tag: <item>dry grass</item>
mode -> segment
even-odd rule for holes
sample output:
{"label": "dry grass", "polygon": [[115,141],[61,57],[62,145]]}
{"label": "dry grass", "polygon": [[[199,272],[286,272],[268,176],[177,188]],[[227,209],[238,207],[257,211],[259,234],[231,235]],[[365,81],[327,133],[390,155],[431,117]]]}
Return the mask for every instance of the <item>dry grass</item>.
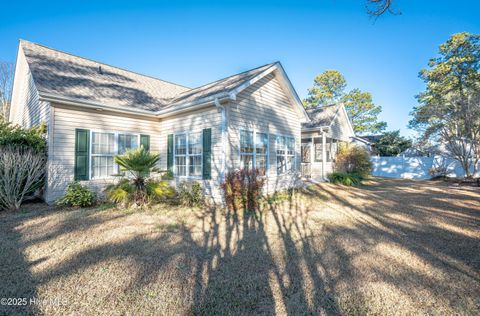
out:
{"label": "dry grass", "polygon": [[348,188],[326,184],[311,188],[289,199],[271,202],[259,218],[227,213],[219,210],[195,210],[167,207],[149,211],[124,211],[106,207],[84,210],[45,210],[26,206],[27,213],[0,215],[0,249],[1,271],[0,297],[35,297],[39,299],[62,299],[66,304],[58,306],[48,304],[22,307],[0,307],[0,313],[15,314],[35,313],[44,314],[172,315],[193,314],[376,314],[380,315],[409,314],[480,314],[480,191],[475,188],[452,188],[443,183],[424,181],[408,181],[377,179],[360,188]]}

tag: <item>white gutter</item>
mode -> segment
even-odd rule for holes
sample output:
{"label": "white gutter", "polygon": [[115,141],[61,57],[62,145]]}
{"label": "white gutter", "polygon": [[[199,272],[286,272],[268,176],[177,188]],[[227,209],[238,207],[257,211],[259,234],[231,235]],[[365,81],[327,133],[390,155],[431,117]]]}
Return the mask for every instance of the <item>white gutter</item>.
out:
{"label": "white gutter", "polygon": [[215,106],[221,111],[221,143],[222,147],[221,152],[221,167],[220,178],[221,184],[224,180],[225,175],[226,155],[226,110],[224,106],[220,104],[219,99],[215,97],[214,102]]}
{"label": "white gutter", "polygon": [[38,98],[42,101],[54,102],[68,105],[79,106],[100,110],[108,110],[121,113],[133,114],[143,116],[158,118],[162,118],[171,115],[173,115],[191,111],[213,105],[215,104],[215,100],[221,101],[226,100],[234,100],[236,95],[228,94],[224,94],[220,96],[206,98],[197,102],[190,102],[177,107],[176,106],[172,106],[166,109],[160,110],[155,112],[141,109],[134,109],[118,106],[111,106],[79,99],[75,98],[67,98],[52,94],[40,92]]}

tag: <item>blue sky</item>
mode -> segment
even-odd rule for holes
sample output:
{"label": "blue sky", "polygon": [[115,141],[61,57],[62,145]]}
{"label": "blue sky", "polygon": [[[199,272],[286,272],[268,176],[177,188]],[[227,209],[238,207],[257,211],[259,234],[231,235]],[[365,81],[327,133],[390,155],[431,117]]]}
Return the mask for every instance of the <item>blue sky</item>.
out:
{"label": "blue sky", "polygon": [[365,0],[267,1],[84,1],[24,1],[2,3],[2,11],[7,12],[0,20],[0,60],[15,60],[18,39],[22,38],[82,56],[193,87],[273,61],[281,61],[300,96],[305,97],[315,75],[329,69],[336,69],[342,72],[348,81],[348,88],[359,88],[372,93],[375,103],[384,107],[380,119],[387,121],[390,129],[401,129],[403,134],[412,135],[407,126],[410,110],[416,103],[414,96],[425,87],[417,72],[427,65],[428,59],[435,56],[438,46],[454,33],[465,31],[480,34],[480,2],[473,0],[428,0],[422,1],[396,0],[396,8],[403,12],[400,16],[386,15],[374,22],[365,12]]}

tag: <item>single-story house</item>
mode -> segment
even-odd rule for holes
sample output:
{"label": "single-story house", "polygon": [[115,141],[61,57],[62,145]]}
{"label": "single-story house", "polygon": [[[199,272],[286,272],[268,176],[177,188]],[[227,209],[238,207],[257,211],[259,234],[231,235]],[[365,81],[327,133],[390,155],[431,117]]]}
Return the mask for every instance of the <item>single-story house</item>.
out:
{"label": "single-story house", "polygon": [[[64,194],[67,185],[73,181],[79,181],[98,191],[113,181],[119,170],[114,161],[114,156],[141,145],[160,154],[159,168],[172,171],[176,181],[198,181],[213,200],[221,200],[220,186],[227,171],[247,167],[256,168],[265,174],[267,191],[270,192],[295,185],[300,177],[300,152],[303,137],[313,139],[319,135],[325,140],[349,138],[337,131],[336,123],[345,125],[342,109],[329,124],[305,125],[310,119],[282,66],[278,61],[194,88],[187,87],[77,56],[27,41],[20,40],[18,50],[9,121],[29,128],[44,121],[47,125],[48,161],[47,180],[44,195],[46,202],[53,202]],[[319,155],[325,160],[331,157]]]}
{"label": "single-story house", "polygon": [[301,142],[301,170],[303,178],[309,178],[317,181],[321,181],[325,180],[327,175],[333,171],[333,165],[339,142],[344,142],[351,143],[356,136],[343,103],[339,103],[306,110],[311,121],[302,123]]}

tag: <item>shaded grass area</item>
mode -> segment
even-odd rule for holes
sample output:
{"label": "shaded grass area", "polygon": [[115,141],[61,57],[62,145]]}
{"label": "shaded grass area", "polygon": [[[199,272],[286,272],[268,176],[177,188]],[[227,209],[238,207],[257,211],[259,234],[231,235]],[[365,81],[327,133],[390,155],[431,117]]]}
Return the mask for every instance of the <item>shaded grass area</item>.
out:
{"label": "shaded grass area", "polygon": [[28,204],[21,214],[0,214],[0,249],[1,271],[0,297],[34,297],[42,299],[60,299],[66,303],[59,306],[48,304],[17,307],[0,306],[0,314],[107,314],[122,315],[145,314],[179,315],[244,314],[316,315],[357,314],[480,314],[480,190],[472,188],[453,188],[442,182],[375,179],[358,188],[324,184],[313,186],[293,195],[282,195],[268,199],[260,216],[229,212],[218,208],[194,209],[159,205],[153,210],[144,211],[120,210],[107,206],[88,209],[46,209]]}

